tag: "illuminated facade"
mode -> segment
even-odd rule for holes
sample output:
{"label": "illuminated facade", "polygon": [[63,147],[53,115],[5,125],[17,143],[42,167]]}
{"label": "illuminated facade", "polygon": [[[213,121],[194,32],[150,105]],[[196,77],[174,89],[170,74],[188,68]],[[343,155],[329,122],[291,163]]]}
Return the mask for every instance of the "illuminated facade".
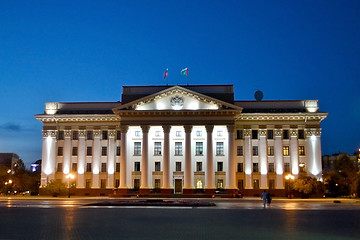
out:
{"label": "illuminated facade", "polygon": [[45,113],[34,116],[43,123],[43,144],[41,186],[44,187],[51,180],[56,179],[66,182],[66,174],[75,173],[74,193],[78,195],[104,195],[111,194],[124,195],[139,194],[143,195],[154,194],[170,195],[175,194],[214,194],[216,190],[225,193],[232,194],[237,188],[245,195],[259,194],[263,189],[269,189],[274,195],[281,195],[285,193],[286,176],[290,174],[297,176],[301,170],[321,179],[321,132],[320,123],[328,114],[319,112],[317,100],[287,101],[235,101],[232,85],[193,85],[179,86],[123,86],[122,102],[92,103],[46,103]]}

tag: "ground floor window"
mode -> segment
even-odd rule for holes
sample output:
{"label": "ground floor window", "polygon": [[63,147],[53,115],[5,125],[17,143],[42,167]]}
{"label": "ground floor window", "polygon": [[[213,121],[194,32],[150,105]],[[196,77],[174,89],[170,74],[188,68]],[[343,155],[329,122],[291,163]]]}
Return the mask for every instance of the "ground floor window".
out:
{"label": "ground floor window", "polygon": [[138,190],[140,187],[140,179],[134,179],[134,189]]}
{"label": "ground floor window", "polygon": [[244,182],[241,178],[241,180],[238,180],[238,189],[244,189]]}
{"label": "ground floor window", "polygon": [[91,185],[91,179],[86,179],[85,188],[90,189]]}
{"label": "ground floor window", "polygon": [[155,187],[156,189],[160,189],[160,179],[155,179]]}
{"label": "ground floor window", "polygon": [[201,180],[202,179],[198,179],[196,182],[196,188],[198,189],[202,189],[203,188],[203,184]]}
{"label": "ground floor window", "polygon": [[101,179],[101,189],[105,189],[106,187],[106,179]]}
{"label": "ground floor window", "polygon": [[223,187],[223,179],[218,179],[217,182],[217,188],[222,189]]}
{"label": "ground floor window", "polygon": [[254,179],[253,182],[253,188],[255,189],[259,189],[259,180],[258,179]]}
{"label": "ground floor window", "polygon": [[118,188],[120,184],[120,183],[119,179],[116,179],[115,182],[115,188]]}
{"label": "ground floor window", "polygon": [[274,179],[270,179],[269,182],[269,189],[275,189],[275,180]]}

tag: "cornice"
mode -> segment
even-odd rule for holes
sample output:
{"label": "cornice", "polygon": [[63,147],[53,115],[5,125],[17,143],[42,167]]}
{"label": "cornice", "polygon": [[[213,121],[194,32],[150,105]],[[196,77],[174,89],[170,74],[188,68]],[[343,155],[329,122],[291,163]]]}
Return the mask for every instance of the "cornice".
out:
{"label": "cornice", "polygon": [[241,114],[236,115],[235,120],[249,121],[272,121],[270,120],[277,121],[320,121],[324,120],[327,116],[329,114],[325,113],[299,113],[295,114],[291,113],[281,113],[283,114],[275,113],[241,113]]}
{"label": "cornice", "polygon": [[118,122],[122,119],[118,116],[116,115],[35,115],[36,119],[44,123],[50,123],[75,122]]}

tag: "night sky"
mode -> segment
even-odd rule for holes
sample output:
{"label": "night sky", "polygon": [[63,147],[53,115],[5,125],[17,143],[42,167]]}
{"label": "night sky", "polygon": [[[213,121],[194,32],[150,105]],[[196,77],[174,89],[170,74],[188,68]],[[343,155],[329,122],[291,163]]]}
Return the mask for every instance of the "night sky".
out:
{"label": "night sky", "polygon": [[[122,85],[162,85],[167,83],[163,79],[164,69],[169,68],[168,84],[233,84],[236,100],[253,100],[255,91],[261,89],[264,94],[264,100],[288,100],[319,99],[320,111],[330,113],[322,123],[322,154],[342,152],[353,153],[360,145],[360,1],[229,1],[160,1],[0,1],[0,152],[16,152],[27,165],[41,158],[42,124],[33,117],[43,112],[45,102],[120,101]],[[181,76],[180,69],[189,67],[189,77]]]}

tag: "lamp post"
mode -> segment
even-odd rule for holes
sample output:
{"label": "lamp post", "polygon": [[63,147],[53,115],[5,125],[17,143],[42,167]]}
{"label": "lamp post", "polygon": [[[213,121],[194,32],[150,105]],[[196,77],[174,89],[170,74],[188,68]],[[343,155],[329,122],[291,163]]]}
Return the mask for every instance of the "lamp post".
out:
{"label": "lamp post", "polygon": [[[291,185],[290,187],[291,181],[293,181],[295,178],[295,176],[291,174],[289,174],[285,176],[285,178],[288,184],[287,185],[287,192],[289,193],[291,189]],[[291,194],[289,194],[289,195],[291,199]]]}
{"label": "lamp post", "polygon": [[70,173],[66,175],[66,177],[68,180],[68,198],[70,198],[70,181],[76,177],[72,174]]}

